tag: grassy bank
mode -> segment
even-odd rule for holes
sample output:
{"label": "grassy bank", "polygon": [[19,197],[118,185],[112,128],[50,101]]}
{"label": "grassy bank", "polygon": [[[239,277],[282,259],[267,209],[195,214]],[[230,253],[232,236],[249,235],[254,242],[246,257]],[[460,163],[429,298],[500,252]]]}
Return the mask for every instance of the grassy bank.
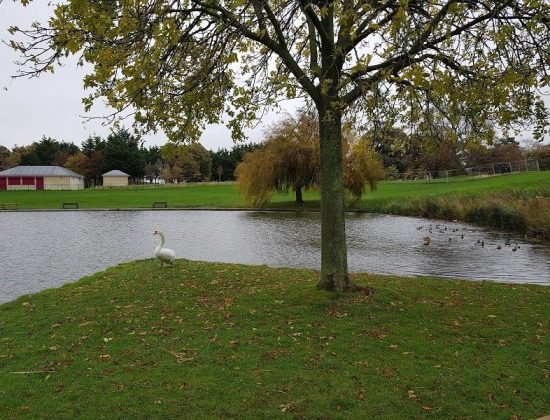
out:
{"label": "grassy bank", "polygon": [[[0,191],[0,202],[16,202],[24,209],[61,209],[63,202],[78,202],[81,208],[151,208],[154,201],[167,201],[170,207],[209,207],[242,208],[244,204],[233,183],[209,183],[207,184],[181,184],[177,187],[151,187],[120,189],[88,189],[76,191]],[[407,200],[428,197],[445,196],[451,194],[464,194],[481,196],[487,193],[518,189],[529,191],[542,188],[550,188],[550,171],[546,171],[474,178],[450,178],[448,182],[400,181],[382,181],[375,192],[367,192],[359,203],[353,203],[353,207],[381,208],[387,203],[398,200]],[[293,194],[274,194],[272,202],[273,207],[295,207]],[[319,207],[319,191],[305,191],[304,198],[307,202],[305,207]]]}
{"label": "grassy bank", "polygon": [[225,417],[272,418],[294,416],[300,418],[376,417],[491,418],[534,418],[550,413],[548,347],[550,288],[460,281],[355,275],[353,281],[376,289],[375,295],[334,296],[314,289],[318,274],[314,271],[193,262],[178,260],[173,269],[160,270],[156,261],[150,260],[123,264],[59,289],[49,290],[0,306],[0,412],[5,417],[156,417],[216,418]]}
{"label": "grassy bank", "polygon": [[360,203],[360,207],[365,211],[451,220],[458,220],[470,222],[480,225],[516,232],[524,233],[531,237],[546,241],[550,240],[550,187],[537,187],[539,188],[505,190],[501,191],[488,191],[482,194],[460,193],[398,200],[394,199],[374,204],[366,202]]}
{"label": "grassy bank", "polygon": [[237,192],[233,183],[223,183],[218,185],[214,184],[190,184],[177,187],[156,187],[108,189],[87,189],[75,191],[0,191],[0,202],[13,202],[20,203],[20,208],[27,209],[61,209],[64,202],[77,202],[80,208],[101,208],[105,209],[116,208],[151,208],[154,201],[166,201],[170,207],[243,207],[241,198]]}

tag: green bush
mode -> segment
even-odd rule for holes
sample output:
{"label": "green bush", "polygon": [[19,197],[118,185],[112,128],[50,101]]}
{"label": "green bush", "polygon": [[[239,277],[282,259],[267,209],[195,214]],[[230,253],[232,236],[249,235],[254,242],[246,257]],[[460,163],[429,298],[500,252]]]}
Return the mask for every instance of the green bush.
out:
{"label": "green bush", "polygon": [[467,214],[467,220],[473,222],[494,227],[503,229],[524,232],[527,227],[527,222],[520,210],[511,206],[493,202],[488,204],[474,207]]}

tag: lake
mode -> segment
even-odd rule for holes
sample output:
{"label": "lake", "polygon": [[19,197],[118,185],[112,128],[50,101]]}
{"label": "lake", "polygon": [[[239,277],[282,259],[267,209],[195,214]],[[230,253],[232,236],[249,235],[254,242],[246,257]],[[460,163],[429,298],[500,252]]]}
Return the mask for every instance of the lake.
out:
{"label": "lake", "polygon": [[[22,295],[61,285],[122,262],[152,257],[159,238],[152,235],[156,228],[166,233],[166,246],[175,250],[178,258],[209,261],[314,268],[320,268],[320,214],[313,212],[282,212],[157,210],[153,211],[94,211],[0,212],[0,302],[8,301]],[[466,224],[397,216],[359,213],[349,213],[346,219],[349,269],[353,272],[389,273],[408,276],[425,275],[506,282],[550,284],[550,247],[528,243],[519,236],[489,230]],[[432,237],[430,245],[423,245],[424,236]],[[520,249],[511,251],[516,242]],[[513,246],[504,245],[508,238]]]}

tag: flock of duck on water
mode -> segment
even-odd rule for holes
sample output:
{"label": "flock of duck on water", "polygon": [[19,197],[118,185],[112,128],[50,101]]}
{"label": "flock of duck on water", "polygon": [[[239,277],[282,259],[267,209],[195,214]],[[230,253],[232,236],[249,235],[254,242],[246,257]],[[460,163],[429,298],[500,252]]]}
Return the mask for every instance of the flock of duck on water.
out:
{"label": "flock of duck on water", "polygon": [[[429,234],[432,235],[435,233],[444,234],[455,233],[459,232],[459,228],[453,228],[449,229],[446,227],[438,224],[434,225],[431,224],[427,227],[419,226],[415,229],[420,230],[426,229]],[[503,246],[510,246],[512,251],[515,252],[521,247],[517,243],[512,246],[510,239],[506,239]],[[430,245],[432,241],[431,236],[423,236],[423,245]],[[485,240],[478,239],[475,245],[480,245],[481,247],[485,247]],[[497,244],[495,249],[502,249],[503,245],[501,244]],[[454,238],[450,236],[448,238],[448,242],[452,242]],[[460,239],[464,239],[464,235],[462,232],[460,235]],[[463,228],[464,231],[467,228]],[[455,238],[456,241],[459,238]]]}

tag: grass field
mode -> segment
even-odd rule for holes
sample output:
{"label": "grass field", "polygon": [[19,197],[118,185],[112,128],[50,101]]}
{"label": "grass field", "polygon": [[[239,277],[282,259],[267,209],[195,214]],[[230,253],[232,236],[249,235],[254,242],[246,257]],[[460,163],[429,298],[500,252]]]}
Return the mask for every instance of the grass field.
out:
{"label": "grass field", "polygon": [[[167,201],[170,207],[213,207],[236,208],[245,206],[233,183],[192,184],[171,188],[165,187],[157,188],[153,187],[137,189],[89,189],[77,191],[0,191],[0,203],[5,202],[19,203],[22,209],[61,209],[63,202],[78,202],[80,208],[151,208],[154,201]],[[370,210],[383,209],[384,205],[393,200],[404,200],[453,194],[481,195],[505,190],[516,189],[532,190],[543,187],[550,188],[550,171],[503,175],[479,178],[450,178],[448,182],[390,181],[380,182],[376,191],[366,193],[360,203],[350,203],[350,207]],[[273,194],[272,207],[295,207],[293,194]],[[305,207],[319,207],[319,195],[317,191],[306,191],[304,195]]]}
{"label": "grass field", "polygon": [[315,290],[318,275],[315,271],[195,262],[177,260],[174,269],[160,269],[156,261],[148,260],[123,264],[61,288],[48,290],[0,306],[0,418],[113,418],[214,418],[229,417],[262,418],[419,418],[536,418],[550,413],[549,372],[550,288],[421,278],[417,279],[354,274],[354,282],[374,288],[376,293],[339,296]]}
{"label": "grass field", "polygon": [[535,172],[512,174],[484,177],[469,177],[449,178],[449,182],[434,182],[430,183],[415,181],[394,181],[381,183],[380,187],[373,193],[367,193],[361,204],[374,209],[392,200],[404,200],[447,195],[452,194],[456,195],[483,196],[488,194],[497,193],[508,190],[519,189],[527,191],[534,191],[544,188],[550,189],[550,170],[541,172]]}

